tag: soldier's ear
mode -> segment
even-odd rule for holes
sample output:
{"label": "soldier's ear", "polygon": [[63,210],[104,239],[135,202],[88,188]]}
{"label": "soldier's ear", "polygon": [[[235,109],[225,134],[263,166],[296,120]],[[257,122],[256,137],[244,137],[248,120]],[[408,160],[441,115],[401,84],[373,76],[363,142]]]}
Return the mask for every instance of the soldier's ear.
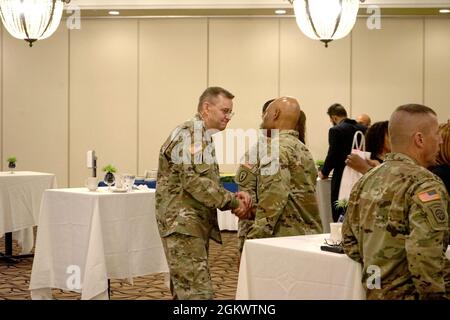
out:
{"label": "soldier's ear", "polygon": [[424,147],[424,136],[422,132],[415,132],[413,137],[414,141],[414,143],[417,147],[422,148]]}
{"label": "soldier's ear", "polygon": [[277,120],[279,118],[280,114],[280,108],[279,110],[278,108],[274,110],[273,115],[273,120]]}

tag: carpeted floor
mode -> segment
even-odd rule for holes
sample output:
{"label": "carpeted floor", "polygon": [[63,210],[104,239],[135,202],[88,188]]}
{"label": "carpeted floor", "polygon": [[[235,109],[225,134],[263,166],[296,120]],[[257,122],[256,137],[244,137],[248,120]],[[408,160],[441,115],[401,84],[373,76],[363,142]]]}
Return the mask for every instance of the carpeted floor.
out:
{"label": "carpeted floor", "polygon": [[[210,247],[210,266],[215,295],[215,299],[222,300],[227,300],[234,299],[236,290],[238,274],[238,260],[236,232],[222,232],[223,243],[222,247],[211,240]],[[130,285],[127,281],[115,280],[111,280],[111,300],[166,300],[171,299],[170,290],[165,286],[163,274],[155,274],[146,276],[134,278],[133,285]],[[15,264],[10,264],[0,261],[0,300],[17,300],[30,299],[30,294],[28,289],[31,272],[33,258],[26,258]],[[54,289],[52,290],[56,299],[80,299],[80,295],[76,293]],[[0,238],[0,251],[4,253],[4,238]],[[13,254],[17,254],[19,250],[14,242]]]}

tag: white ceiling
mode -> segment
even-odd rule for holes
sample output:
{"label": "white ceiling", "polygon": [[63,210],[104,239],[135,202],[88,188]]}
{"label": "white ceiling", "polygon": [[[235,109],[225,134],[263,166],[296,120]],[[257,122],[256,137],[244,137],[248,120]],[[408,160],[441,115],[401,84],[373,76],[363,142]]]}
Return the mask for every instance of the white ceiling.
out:
{"label": "white ceiling", "polygon": [[[167,0],[78,0],[71,0],[71,4],[77,5],[84,9],[110,9],[114,8],[121,9],[199,9],[203,8],[207,9],[216,8],[214,9],[225,8],[290,8],[291,4],[286,0]],[[365,3],[361,5],[362,7],[373,4],[388,8],[397,8],[450,7],[450,0],[365,0]]]}

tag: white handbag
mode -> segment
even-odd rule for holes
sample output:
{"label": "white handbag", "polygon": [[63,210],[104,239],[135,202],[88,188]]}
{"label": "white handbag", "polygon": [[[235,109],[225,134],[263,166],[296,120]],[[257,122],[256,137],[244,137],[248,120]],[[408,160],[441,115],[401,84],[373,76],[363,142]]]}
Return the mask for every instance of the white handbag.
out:
{"label": "white handbag", "polygon": [[[340,186],[338,199],[343,201],[343,199],[347,200],[349,199],[352,188],[357,181],[364,175],[357,171],[346,165],[344,169]],[[365,151],[365,135],[360,131],[358,131],[354,134],[351,153],[359,156],[363,159],[370,159],[371,153]],[[361,137],[358,144],[358,135]]]}

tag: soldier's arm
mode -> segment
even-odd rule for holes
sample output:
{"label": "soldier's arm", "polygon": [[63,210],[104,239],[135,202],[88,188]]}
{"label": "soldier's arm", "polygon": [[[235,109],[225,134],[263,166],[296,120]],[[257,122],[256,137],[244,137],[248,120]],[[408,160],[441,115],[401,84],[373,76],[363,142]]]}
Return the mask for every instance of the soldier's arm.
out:
{"label": "soldier's arm", "polygon": [[[256,210],[255,221],[248,234],[246,239],[271,237],[273,234],[275,226],[287,203],[290,191],[288,187],[290,182],[290,173],[288,167],[287,168],[289,162],[287,152],[280,147],[280,154],[278,159],[273,158],[267,163],[260,166],[260,173],[258,177],[260,180],[260,189],[258,195],[258,202]],[[272,174],[268,174],[271,170],[276,171]]]}
{"label": "soldier's arm", "polygon": [[209,208],[217,208],[221,210],[231,210],[239,207],[239,202],[234,194],[225,189],[219,182],[213,180],[208,177],[209,170],[213,170],[212,165],[204,164],[184,164],[180,172],[183,189],[191,195],[195,199]]}
{"label": "soldier's arm", "polygon": [[239,191],[243,191],[248,193],[251,196],[254,207],[257,203],[257,187],[256,170],[255,172],[257,166],[252,164],[243,164],[239,166],[234,179],[239,188]]}
{"label": "soldier's arm", "polygon": [[349,199],[348,205],[342,227],[342,237],[343,241],[342,243],[344,251],[349,257],[357,262],[362,263],[361,255],[359,249],[357,234],[355,234],[355,230],[358,230],[359,222],[359,215],[357,212],[359,201],[359,193],[357,192],[359,189],[359,183],[357,182],[354,187]]}
{"label": "soldier's arm", "polygon": [[445,298],[446,291],[444,277],[444,272],[446,260],[445,253],[448,234],[448,213],[449,205],[446,193],[442,185],[434,181],[423,183],[415,190],[409,212],[409,219],[410,233],[405,242],[409,270],[412,274],[415,287],[419,294],[421,299],[440,299]]}
{"label": "soldier's arm", "polygon": [[[183,189],[190,194],[193,198],[209,208],[217,208],[223,210],[231,210],[239,207],[239,201],[234,194],[224,188],[219,181],[215,181],[210,178],[210,170],[214,170],[214,164],[208,164],[200,160],[198,165],[195,160],[201,158],[203,150],[201,146],[197,151],[194,144],[186,144],[186,141],[191,141],[182,135],[193,136],[187,129],[185,132],[177,135],[175,139],[165,148],[164,153],[166,158],[173,163],[174,170],[178,172]],[[189,151],[190,157],[183,158],[178,155],[186,156]],[[190,151],[185,149],[189,147]]]}

